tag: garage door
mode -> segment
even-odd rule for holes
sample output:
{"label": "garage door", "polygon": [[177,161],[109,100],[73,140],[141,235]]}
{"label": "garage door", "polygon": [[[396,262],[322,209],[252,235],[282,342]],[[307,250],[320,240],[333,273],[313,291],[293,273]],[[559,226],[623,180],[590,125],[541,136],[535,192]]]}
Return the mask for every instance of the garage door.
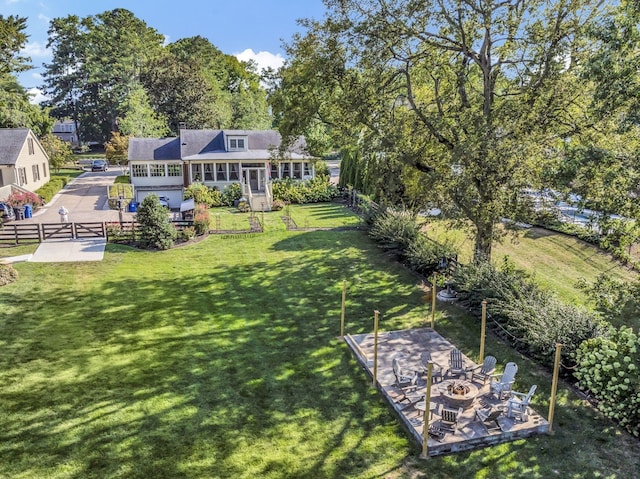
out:
{"label": "garage door", "polygon": [[136,193],[136,197],[138,202],[142,202],[147,195],[154,194],[158,196],[163,196],[168,198],[170,207],[172,209],[178,209],[182,201],[182,190],[145,190],[141,191],[139,189]]}

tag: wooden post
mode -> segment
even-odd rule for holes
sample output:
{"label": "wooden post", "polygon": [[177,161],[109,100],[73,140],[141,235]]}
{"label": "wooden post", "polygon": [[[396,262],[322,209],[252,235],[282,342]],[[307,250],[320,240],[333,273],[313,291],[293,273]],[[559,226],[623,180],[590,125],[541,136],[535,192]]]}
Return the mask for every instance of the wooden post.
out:
{"label": "wooden post", "polygon": [[430,361],[427,366],[427,380],[425,398],[425,408],[423,422],[424,426],[423,431],[423,437],[421,459],[428,459],[428,434],[429,430],[430,408],[431,393],[432,377],[432,371],[433,365]]}
{"label": "wooden post", "polygon": [[373,371],[373,378],[372,387],[375,388],[377,383],[377,371],[378,363],[377,359],[378,355],[378,331],[379,315],[379,311],[375,309],[374,314],[374,348]]}
{"label": "wooden post", "polygon": [[561,352],[562,344],[556,342],[556,349],[552,383],[548,421],[549,423],[549,434],[554,434],[552,426],[555,407],[557,387],[558,381]]}
{"label": "wooden post", "polygon": [[343,280],[342,294],[341,313],[341,320],[340,337],[344,337],[345,321],[345,314],[346,292],[346,280]]}
{"label": "wooden post", "polygon": [[434,272],[432,283],[432,301],[431,322],[431,328],[434,329],[435,319],[436,300],[437,292],[437,286],[436,284],[437,280],[437,276]]}
{"label": "wooden post", "polygon": [[487,303],[486,299],[482,301],[482,308],[481,329],[480,346],[479,359],[479,363],[483,363],[484,359],[485,339],[486,325]]}

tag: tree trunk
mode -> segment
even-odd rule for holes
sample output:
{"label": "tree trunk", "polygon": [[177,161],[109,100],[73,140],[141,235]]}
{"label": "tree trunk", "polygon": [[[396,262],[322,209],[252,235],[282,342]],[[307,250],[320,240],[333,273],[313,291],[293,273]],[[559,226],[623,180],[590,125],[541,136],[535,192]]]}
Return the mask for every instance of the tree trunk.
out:
{"label": "tree trunk", "polygon": [[495,226],[493,222],[483,222],[476,225],[475,247],[474,252],[474,262],[477,263],[486,262],[491,260],[492,246],[494,234],[494,228]]}

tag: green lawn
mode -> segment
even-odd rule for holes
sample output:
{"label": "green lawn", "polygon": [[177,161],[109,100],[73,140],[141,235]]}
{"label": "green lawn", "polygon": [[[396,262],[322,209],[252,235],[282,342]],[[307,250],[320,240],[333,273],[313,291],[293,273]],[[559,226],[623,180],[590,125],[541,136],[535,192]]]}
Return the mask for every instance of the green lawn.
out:
{"label": "green lawn", "polygon": [[[596,247],[574,237],[538,228],[533,228],[518,232],[516,236],[505,236],[502,241],[494,245],[492,256],[498,265],[506,255],[516,266],[532,273],[541,285],[554,291],[564,300],[578,304],[585,304],[587,299],[586,295],[575,286],[579,278],[584,278],[590,282],[594,282],[600,273],[606,272],[616,278],[631,282],[638,277],[636,273],[621,265]],[[447,240],[458,246],[460,251],[459,259],[463,262],[470,262],[473,254],[473,239],[460,229],[455,227],[446,221],[431,221],[426,228],[427,235],[439,241]]]}
{"label": "green lawn", "polygon": [[[381,327],[388,330],[421,326],[428,310],[414,276],[384,255],[361,231],[286,232],[275,212],[266,216],[267,233],[233,238],[214,236],[198,243],[164,252],[145,252],[110,244],[104,262],[77,264],[16,263],[20,281],[1,289],[0,346],[0,477],[23,478],[396,478],[590,477],[633,478],[640,466],[640,443],[601,418],[562,384],[556,416],[557,434],[424,461],[417,460],[418,449],[339,339],[341,279],[348,279],[347,333],[371,332],[375,308],[382,312]],[[491,337],[485,349],[502,363],[515,359],[520,366],[518,389],[535,382],[540,386],[533,405],[546,415],[550,376]],[[478,322],[451,307],[437,311],[436,329],[474,358],[478,348]]]}

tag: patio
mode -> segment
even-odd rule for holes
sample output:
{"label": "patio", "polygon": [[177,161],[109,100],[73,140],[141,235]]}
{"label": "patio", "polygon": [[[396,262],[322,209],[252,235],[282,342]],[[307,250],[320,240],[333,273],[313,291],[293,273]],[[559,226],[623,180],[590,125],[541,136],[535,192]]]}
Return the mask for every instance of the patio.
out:
{"label": "patio", "polygon": [[[489,383],[485,385],[477,381],[472,383],[478,392],[470,406],[463,410],[456,433],[446,433],[442,439],[429,436],[428,443],[428,456],[434,456],[484,447],[548,432],[549,423],[530,407],[527,421],[523,421],[507,417],[507,397],[501,400],[491,393]],[[424,425],[424,399],[417,401],[405,401],[403,391],[396,384],[392,366],[392,358],[399,358],[410,368],[418,370],[421,352],[430,351],[433,362],[441,366],[444,374],[448,367],[450,351],[455,347],[431,328],[409,330],[385,332],[378,333],[377,370],[377,387],[393,408],[418,444],[422,446]],[[369,377],[373,378],[374,334],[362,334],[360,335],[348,335],[344,338],[358,361],[368,373]],[[429,425],[438,424],[440,417],[433,413],[439,405],[446,405],[447,400],[444,396],[449,377],[442,381],[432,383],[430,409],[432,413]],[[489,431],[476,417],[476,409],[501,409],[505,410],[498,419],[499,429]],[[422,380],[417,383],[419,396],[426,395],[426,381]],[[464,368],[471,368],[478,365],[463,354]],[[500,358],[498,358],[498,370],[502,369]]]}

